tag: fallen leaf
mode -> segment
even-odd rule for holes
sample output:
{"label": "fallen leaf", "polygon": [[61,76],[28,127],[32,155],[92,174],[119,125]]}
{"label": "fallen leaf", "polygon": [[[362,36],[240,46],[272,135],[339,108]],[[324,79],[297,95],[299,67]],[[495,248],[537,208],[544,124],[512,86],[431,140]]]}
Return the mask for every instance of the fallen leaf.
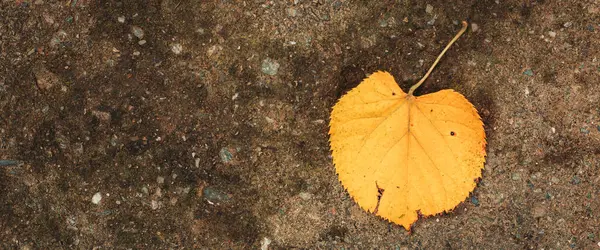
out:
{"label": "fallen leaf", "polygon": [[386,72],[375,72],[341,98],[332,110],[330,124],[330,143],[333,159],[340,182],[361,208],[402,226],[408,230],[418,218],[419,213],[426,216],[441,213],[452,209],[467,198],[476,185],[475,180],[481,177],[481,171],[484,167],[486,139],[482,121],[473,105],[461,94],[449,89],[416,97],[412,93],[429,75],[441,57],[450,46],[466,29],[466,22],[463,29],[447,46],[425,76],[407,93],[403,92],[390,74]]}

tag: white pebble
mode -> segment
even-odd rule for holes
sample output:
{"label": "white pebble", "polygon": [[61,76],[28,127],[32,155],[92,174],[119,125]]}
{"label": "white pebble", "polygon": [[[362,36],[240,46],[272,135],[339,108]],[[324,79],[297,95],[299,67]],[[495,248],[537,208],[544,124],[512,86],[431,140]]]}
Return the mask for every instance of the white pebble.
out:
{"label": "white pebble", "polygon": [[556,36],[556,32],[552,31],[549,31],[548,34],[550,37],[555,38]]}
{"label": "white pebble", "polygon": [[176,43],[171,45],[171,50],[174,54],[178,54],[177,55],[181,53],[183,49],[182,45],[178,43]]}
{"label": "white pebble", "polygon": [[156,183],[163,184],[165,179],[165,178],[161,176],[158,176],[156,180],[158,182]]}
{"label": "white pebble", "polygon": [[102,194],[99,192],[98,192],[94,194],[92,198],[92,203],[95,204],[99,204],[102,199]]}
{"label": "white pebble", "polygon": [[479,29],[478,25],[475,23],[471,23],[471,26],[472,32],[477,32]]}
{"label": "white pebble", "polygon": [[[271,245],[271,240],[265,237],[261,240],[261,250],[268,250],[269,248],[270,243]],[[599,244],[600,246],[600,243]]]}
{"label": "white pebble", "polygon": [[118,22],[123,23],[125,22],[125,17],[124,16],[120,16],[119,18],[118,16]]}

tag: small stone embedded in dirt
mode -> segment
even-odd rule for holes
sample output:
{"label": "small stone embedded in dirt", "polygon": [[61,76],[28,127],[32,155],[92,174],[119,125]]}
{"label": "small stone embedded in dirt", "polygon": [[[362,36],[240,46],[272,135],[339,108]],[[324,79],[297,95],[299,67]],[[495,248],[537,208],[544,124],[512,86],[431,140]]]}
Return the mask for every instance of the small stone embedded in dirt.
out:
{"label": "small stone embedded in dirt", "polygon": [[146,44],[146,40],[141,40],[137,43],[140,45],[142,45]]}
{"label": "small stone embedded in dirt", "polygon": [[145,34],[142,28],[138,26],[132,26],[131,29],[131,31],[135,37],[136,36],[139,39],[143,39]]}
{"label": "small stone embedded in dirt", "polygon": [[548,35],[552,38],[555,38],[556,36],[556,32],[552,31],[548,31]]}
{"label": "small stone embedded in dirt", "polygon": [[104,122],[107,122],[111,120],[111,116],[110,113],[102,111],[94,110],[91,111],[91,112],[95,117]]}
{"label": "small stone embedded in dirt", "polygon": [[118,19],[119,24],[120,23],[124,23],[125,21],[125,17],[123,16],[119,16]]}
{"label": "small stone embedded in dirt", "polygon": [[228,148],[224,147],[219,151],[219,156],[222,162],[225,163],[230,163],[232,160],[233,162],[233,154]]}
{"label": "small stone embedded in dirt", "polygon": [[432,5],[428,4],[427,3],[426,8],[425,10],[427,14],[431,14],[433,13],[433,9],[434,9]]}
{"label": "small stone embedded in dirt", "polygon": [[226,193],[213,187],[208,186],[210,187],[205,187],[202,191],[203,198],[210,204],[212,205],[227,202],[230,200],[230,196]]}
{"label": "small stone embedded in dirt", "polygon": [[271,240],[265,237],[261,240],[261,250],[268,250],[269,248],[270,243],[271,245]]}
{"label": "small stone embedded in dirt", "polygon": [[480,204],[480,203],[477,197],[475,196],[471,196],[471,199],[470,199],[472,203],[476,206],[479,206]]}
{"label": "small stone embedded in dirt", "polygon": [[156,180],[158,184],[163,184],[165,180],[165,178],[161,176],[158,176]]}
{"label": "small stone embedded in dirt", "polygon": [[270,58],[267,58],[262,61],[261,69],[263,73],[269,75],[273,76],[277,74],[280,66],[280,64],[276,61]]}
{"label": "small stone embedded in dirt", "polygon": [[525,75],[529,76],[533,76],[534,74],[532,70],[531,69],[527,69],[522,73]]}
{"label": "small stone embedded in dirt", "polygon": [[519,173],[514,173],[511,175],[511,179],[515,181],[521,180],[521,174]]}
{"label": "small stone embedded in dirt", "polygon": [[311,193],[305,192],[301,192],[300,194],[299,192],[299,197],[304,200],[309,200],[311,199],[313,195]]}
{"label": "small stone embedded in dirt", "polygon": [[39,89],[43,90],[47,90],[60,83],[60,81],[59,77],[42,66],[38,66],[33,69],[34,77],[35,75],[37,85]]}
{"label": "small stone embedded in dirt", "polygon": [[175,43],[171,45],[171,50],[173,53],[177,55],[181,53],[183,49],[182,45],[179,43]]}
{"label": "small stone embedded in dirt", "polygon": [[546,215],[546,211],[545,207],[540,204],[534,207],[532,211],[532,214],[534,218],[540,218]]}
{"label": "small stone embedded in dirt", "polygon": [[471,26],[472,32],[477,32],[479,31],[479,27],[478,24],[474,23],[471,23]]}
{"label": "small stone embedded in dirt", "polygon": [[563,27],[568,28],[572,26],[573,24],[574,23],[570,21],[565,23],[564,22]]}
{"label": "small stone embedded in dirt", "polygon": [[99,192],[98,192],[94,194],[92,198],[92,203],[95,204],[99,204],[102,199],[102,194]]}

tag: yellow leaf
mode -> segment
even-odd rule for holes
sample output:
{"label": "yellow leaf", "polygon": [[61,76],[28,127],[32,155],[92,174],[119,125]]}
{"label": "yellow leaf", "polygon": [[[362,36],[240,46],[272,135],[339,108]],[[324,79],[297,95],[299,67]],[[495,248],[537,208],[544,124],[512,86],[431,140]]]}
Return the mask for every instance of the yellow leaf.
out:
{"label": "yellow leaf", "polygon": [[[331,116],[329,133],[333,159],[340,182],[361,208],[402,226],[408,230],[418,217],[418,212],[425,216],[437,214],[452,209],[465,199],[476,185],[475,180],[481,177],[485,159],[485,134],[482,121],[473,105],[462,95],[452,90],[445,90],[416,97],[412,95],[412,91],[421,84],[435,66],[435,62],[426,76],[407,93],[403,92],[390,74],[386,72],[376,72],[364,80],[355,88],[342,97],[334,107]],[[466,25],[444,51],[464,32]]]}

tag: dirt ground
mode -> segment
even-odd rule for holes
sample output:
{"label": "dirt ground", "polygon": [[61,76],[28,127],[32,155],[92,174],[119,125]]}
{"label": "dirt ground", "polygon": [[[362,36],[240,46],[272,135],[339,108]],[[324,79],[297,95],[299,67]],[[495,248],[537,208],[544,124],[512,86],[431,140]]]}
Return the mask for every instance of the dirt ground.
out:
{"label": "dirt ground", "polygon": [[[110,1],[80,0],[2,0],[0,4],[0,160],[19,160],[18,166],[0,166],[0,249],[192,249],[279,249],[283,248],[360,249],[374,248],[391,249],[599,249],[600,241],[600,0],[392,1],[306,0],[269,1],[261,0],[144,0]],[[410,232],[359,209],[337,180],[328,145],[329,112],[338,98],[375,70],[390,71],[405,91],[422,76],[444,46],[460,28],[460,20],[469,20],[472,26],[451,49],[416,95],[451,87],[469,98],[483,117],[488,141],[488,154],[483,177],[472,194],[452,212],[418,220]]]}

